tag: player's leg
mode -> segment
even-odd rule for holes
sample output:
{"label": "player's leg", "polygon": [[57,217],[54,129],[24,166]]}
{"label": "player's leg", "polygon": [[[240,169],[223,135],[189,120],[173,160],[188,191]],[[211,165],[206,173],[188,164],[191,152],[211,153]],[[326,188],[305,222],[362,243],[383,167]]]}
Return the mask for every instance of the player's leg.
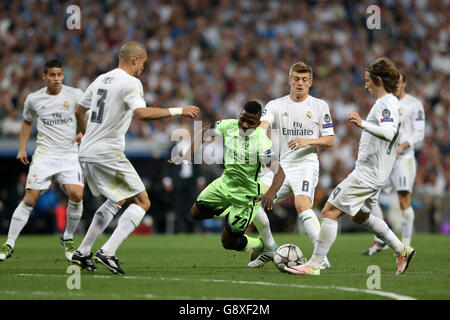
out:
{"label": "player's leg", "polygon": [[[386,250],[388,247],[384,242],[382,239],[378,238],[376,234],[373,234],[374,240],[372,243],[369,248],[362,253],[364,255],[368,255],[370,256],[382,251]],[[377,202],[374,204],[372,212],[370,214],[378,218],[383,220],[383,214],[379,201],[375,201]]]}
{"label": "player's leg", "polygon": [[83,211],[83,193],[84,187],[80,185],[76,184],[63,184],[62,188],[68,197],[68,203],[66,211],[66,226],[64,232],[60,238],[61,244],[64,246],[66,258],[70,260],[72,255],[75,251],[73,236],[81,218]]}
{"label": "player's leg", "polygon": [[401,226],[402,242],[409,247],[413,231],[414,221],[414,211],[411,205],[411,191],[412,193],[416,172],[416,164],[414,158],[408,159],[398,159],[395,164],[392,175],[392,181],[397,192],[401,211]]}
{"label": "player's leg", "polygon": [[119,220],[116,228],[108,240],[97,252],[94,257],[94,261],[101,263],[114,273],[124,274],[124,271],[120,267],[118,258],[116,256],[116,251],[122,243],[139,225],[145,214],[150,208],[151,204],[147,193],[145,190],[128,200],[130,203],[127,209],[124,211]]}
{"label": "player's leg", "polygon": [[402,274],[405,272],[411,260],[415,255],[415,251],[412,247],[404,245],[390,228],[384,220],[370,214],[373,206],[377,201],[379,195],[379,191],[367,199],[359,212],[351,218],[352,220],[374,234],[381,239],[390,247],[392,248],[397,256],[397,262],[398,266],[397,275]]}
{"label": "player's leg", "polygon": [[20,203],[16,208],[12,216],[9,228],[7,241],[2,246],[0,249],[0,261],[3,261],[10,257],[14,251],[15,243],[21,231],[22,231],[28,220],[31,212],[36,204],[40,194],[42,190],[30,189],[26,189],[26,191],[23,199]]}
{"label": "player's leg", "polygon": [[309,261],[306,264],[295,267],[285,267],[285,270],[291,273],[295,274],[318,275],[320,274],[320,270],[329,251],[337,236],[338,225],[337,220],[340,216],[344,214],[341,210],[335,207],[331,203],[327,202],[322,212],[322,222],[316,244],[314,248],[313,254]]}
{"label": "player's leg", "polygon": [[259,238],[255,238],[244,234],[245,231],[254,218],[260,204],[258,203],[248,203],[243,205],[239,204],[230,206],[232,207],[225,220],[225,226],[223,230],[221,239],[222,245],[225,249],[241,251],[262,250],[264,246],[263,241]]}
{"label": "player's leg", "polygon": [[398,196],[402,215],[401,216],[401,226],[402,241],[406,246],[410,246],[412,235],[413,234],[414,220],[415,216],[414,211],[411,205],[411,193],[408,191],[398,191]]}

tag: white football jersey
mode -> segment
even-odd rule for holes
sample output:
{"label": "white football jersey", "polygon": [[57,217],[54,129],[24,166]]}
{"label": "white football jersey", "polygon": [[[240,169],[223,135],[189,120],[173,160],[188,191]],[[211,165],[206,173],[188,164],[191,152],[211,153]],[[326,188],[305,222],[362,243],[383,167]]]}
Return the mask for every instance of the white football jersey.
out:
{"label": "white football jersey", "polygon": [[328,104],[324,100],[313,97],[309,95],[306,100],[300,102],[296,102],[291,99],[289,95],[273,100],[269,101],[264,110],[260,121],[268,121],[272,127],[274,124],[278,131],[280,151],[280,162],[284,165],[289,166],[304,160],[316,162],[318,166],[317,148],[310,146],[304,147],[297,150],[291,150],[288,146],[288,142],[294,138],[318,138],[321,136],[334,135],[333,124]]}
{"label": "white football jersey", "polygon": [[408,140],[410,147],[403,150],[398,156],[398,158],[414,158],[414,147],[424,139],[425,131],[425,117],[424,108],[420,100],[408,94],[406,94],[399,102],[400,106],[401,122],[399,144],[400,144]]}
{"label": "white football jersey", "polygon": [[80,104],[84,107],[89,109],[86,131],[82,139],[80,147],[79,156],[80,160],[88,162],[101,162],[105,160],[118,159],[123,156],[125,145],[125,135],[131,122],[135,108],[145,108],[146,104],[143,95],[143,88],[140,80],[130,75],[119,67],[109,72],[101,75],[92,84],[90,84]]}
{"label": "white football jersey", "polygon": [[373,135],[364,129],[361,135],[355,168],[351,175],[363,182],[367,185],[375,189],[379,189],[383,187],[390,175],[396,158],[396,153],[398,145],[399,127],[399,101],[393,94],[388,94],[376,100],[365,121],[380,126],[392,126],[396,131],[394,138],[390,141],[385,140]]}
{"label": "white football jersey", "polygon": [[48,156],[56,156],[60,157],[61,155],[77,157],[78,153],[78,144],[72,142],[76,135],[77,131],[77,123],[75,115],[75,110],[83,95],[83,91],[79,89],[64,85],[63,84],[60,93],[56,95],[51,95],[46,93],[47,88],[45,87],[28,95],[25,101],[23,113],[24,120],[31,122],[37,117],[37,146],[34,154]]}

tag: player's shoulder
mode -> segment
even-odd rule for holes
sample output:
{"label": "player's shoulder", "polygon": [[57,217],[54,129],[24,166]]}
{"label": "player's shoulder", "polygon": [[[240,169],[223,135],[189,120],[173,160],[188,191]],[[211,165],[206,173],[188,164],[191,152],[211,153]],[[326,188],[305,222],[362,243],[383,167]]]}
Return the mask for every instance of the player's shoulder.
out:
{"label": "player's shoulder", "polygon": [[222,119],[217,121],[213,124],[215,128],[216,127],[219,126],[222,128],[229,127],[236,125],[237,125],[238,121],[237,119]]}
{"label": "player's shoulder", "polygon": [[377,100],[378,105],[382,108],[389,107],[397,107],[397,109],[399,105],[399,101],[397,97],[392,94],[388,94],[383,97]]}
{"label": "player's shoulder", "polygon": [[406,94],[404,100],[405,98],[405,101],[409,104],[413,104],[422,106],[423,105],[421,100],[418,98],[410,94]]}
{"label": "player's shoulder", "polygon": [[82,90],[78,88],[73,87],[65,85],[62,85],[62,87],[65,93],[68,94],[78,96],[76,95],[83,94],[83,90]]}
{"label": "player's shoulder", "polygon": [[320,107],[318,108],[327,107],[328,105],[328,103],[323,99],[318,98],[310,95],[308,95],[308,102],[313,106]]}
{"label": "player's shoulder", "polygon": [[41,88],[36,91],[29,93],[26,98],[27,101],[32,103],[34,101],[37,99],[38,99],[46,94],[46,87],[42,87],[44,88]]}
{"label": "player's shoulder", "polygon": [[265,108],[271,107],[269,108],[275,108],[279,106],[283,105],[289,102],[289,96],[287,95],[285,96],[271,100],[266,104]]}

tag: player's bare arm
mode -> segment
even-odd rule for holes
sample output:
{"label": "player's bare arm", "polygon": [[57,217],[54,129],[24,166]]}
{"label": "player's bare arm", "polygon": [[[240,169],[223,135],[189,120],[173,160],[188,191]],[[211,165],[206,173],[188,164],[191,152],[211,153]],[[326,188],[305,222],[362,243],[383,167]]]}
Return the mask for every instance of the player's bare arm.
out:
{"label": "player's bare arm", "polygon": [[27,158],[26,146],[32,130],[32,127],[33,123],[26,120],[23,120],[23,121],[20,133],[20,144],[18,153],[16,158],[25,165],[29,164],[28,156]]}
{"label": "player's bare arm", "polygon": [[264,209],[265,210],[272,210],[273,202],[274,199],[278,191],[283,184],[285,178],[285,174],[278,160],[273,160],[269,165],[271,170],[275,172],[275,173],[272,184],[270,187],[264,194],[261,198],[261,205]]}
{"label": "player's bare arm", "polygon": [[88,109],[80,105],[78,105],[76,109],[75,114],[77,121],[77,132],[80,133],[84,134],[86,130],[87,120],[86,114]]}
{"label": "player's bare arm", "polygon": [[270,123],[268,121],[264,120],[262,120],[260,124],[260,127],[264,128],[266,130],[270,127]]}
{"label": "player's bare arm", "polygon": [[187,117],[193,119],[198,116],[200,111],[198,107],[192,105],[182,108],[159,108],[155,107],[139,108],[134,111],[135,116],[140,120],[153,120],[170,117],[175,116],[180,116]]}
{"label": "player's bare arm", "polygon": [[328,136],[324,136],[317,138],[295,138],[289,141],[288,143],[288,147],[293,150],[297,150],[304,147],[309,146],[317,147],[326,148],[332,147],[334,142],[334,136],[330,135]]}
{"label": "player's bare arm", "polygon": [[398,146],[397,152],[397,156],[398,155],[405,149],[409,148],[410,146],[409,142],[407,141],[406,141],[402,143]]}

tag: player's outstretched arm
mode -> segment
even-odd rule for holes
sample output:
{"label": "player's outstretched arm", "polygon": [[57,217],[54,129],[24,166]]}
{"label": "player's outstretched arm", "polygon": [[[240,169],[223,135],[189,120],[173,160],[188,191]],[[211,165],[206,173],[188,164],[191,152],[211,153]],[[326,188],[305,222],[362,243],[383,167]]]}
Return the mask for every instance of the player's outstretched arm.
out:
{"label": "player's outstretched arm", "polygon": [[16,158],[25,165],[29,165],[29,161],[27,156],[26,147],[28,141],[32,130],[32,125],[33,123],[26,120],[23,120],[20,133],[20,144],[18,153]]}
{"label": "player's outstretched arm", "polygon": [[270,164],[270,169],[275,173],[272,184],[265,194],[261,197],[261,206],[262,206],[264,210],[271,210],[273,205],[273,201],[276,195],[276,194],[284,182],[285,176],[284,170],[282,168],[278,160],[273,160]]}
{"label": "player's outstretched arm", "polygon": [[388,124],[381,126],[362,120],[360,116],[357,112],[351,112],[349,115],[348,120],[357,126],[360,127],[368,132],[373,135],[384,140],[390,141],[394,138],[396,131],[396,126]]}
{"label": "player's outstretched arm", "polygon": [[139,108],[135,109],[134,113],[136,117],[140,120],[154,120],[163,118],[180,116],[187,117],[194,119],[199,115],[200,111],[198,107],[192,105],[182,108],[161,108],[155,107]]}

